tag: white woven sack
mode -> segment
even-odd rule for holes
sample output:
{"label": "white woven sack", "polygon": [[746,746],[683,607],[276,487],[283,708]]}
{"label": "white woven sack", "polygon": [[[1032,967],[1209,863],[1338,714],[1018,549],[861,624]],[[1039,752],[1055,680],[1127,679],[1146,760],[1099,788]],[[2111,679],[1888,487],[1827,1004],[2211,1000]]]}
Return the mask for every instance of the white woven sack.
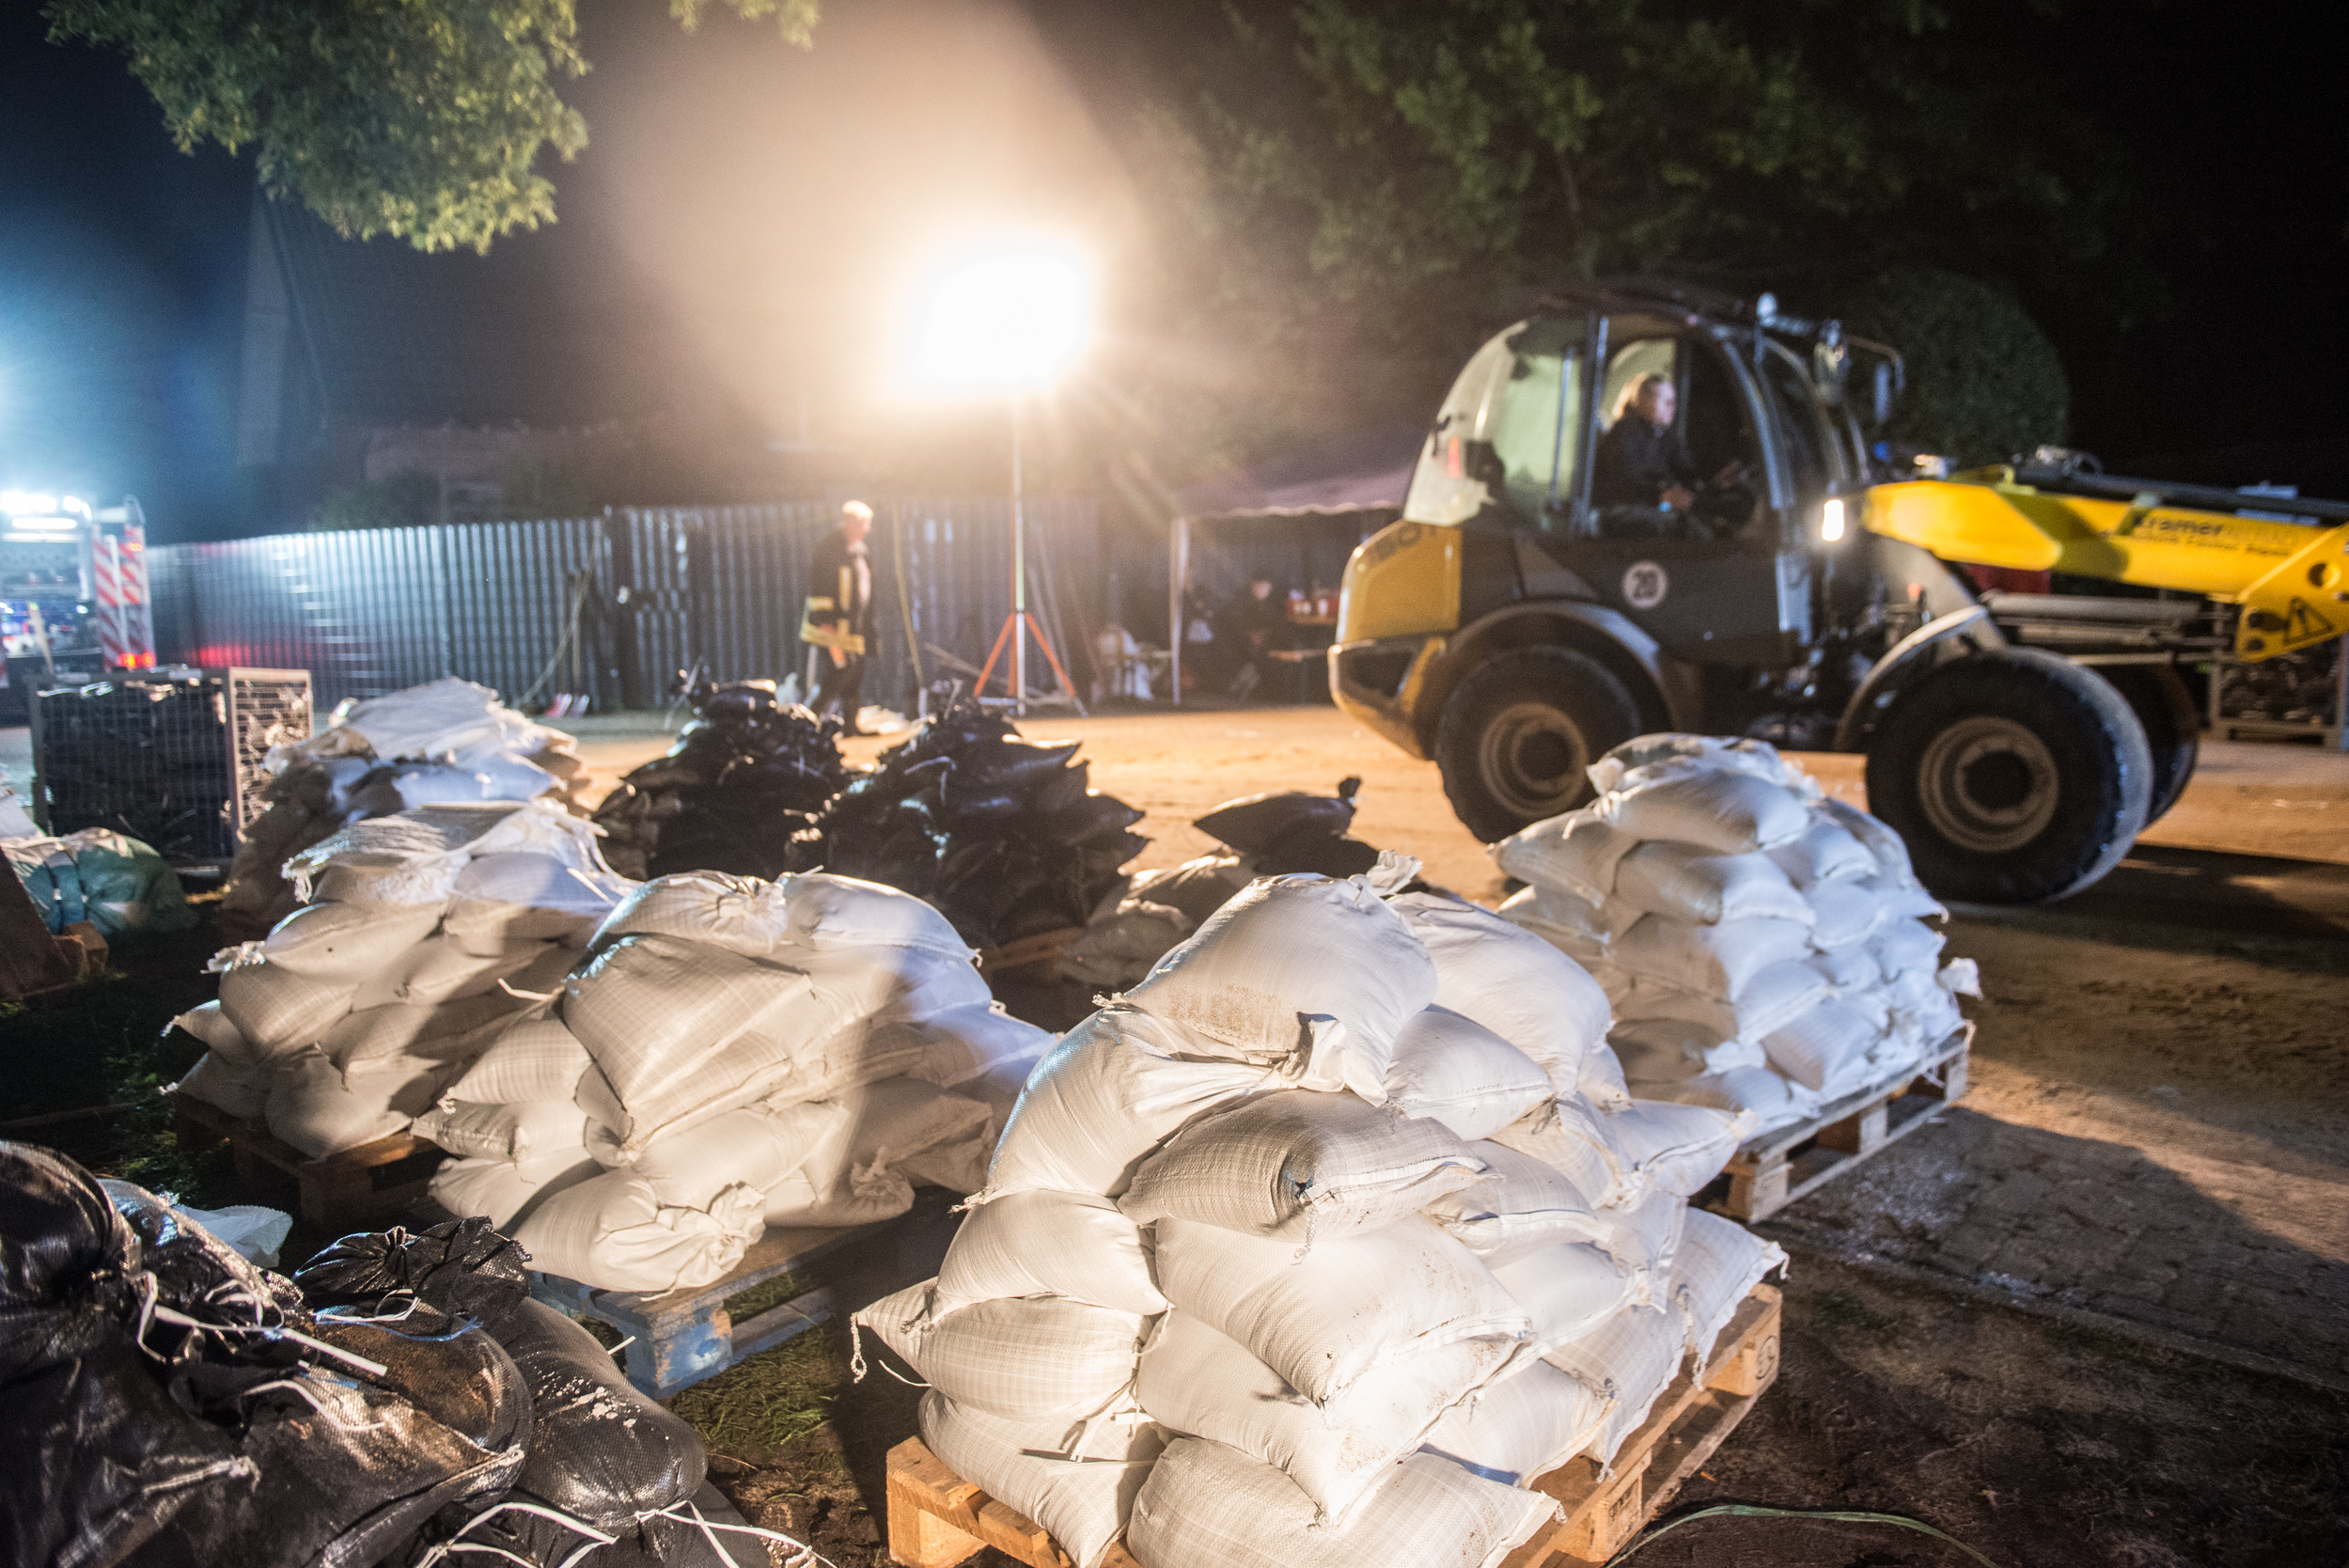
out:
{"label": "white woven sack", "polygon": [[972,1211],[950,1243],[936,1280],[938,1296],[948,1308],[998,1297],[1054,1295],[1148,1317],[1167,1310],[1167,1303],[1151,1278],[1149,1255],[1140,1230],[1110,1200],[1099,1196],[1032,1190],[1009,1194]]}
{"label": "white woven sack", "polygon": [[1565,1174],[1531,1155],[1499,1143],[1487,1141],[1470,1145],[1470,1152],[1489,1167],[1481,1178],[1426,1205],[1426,1215],[1494,1268],[1568,1241],[1603,1241],[1611,1235],[1611,1225],[1598,1216],[1591,1202]]}
{"label": "white woven sack", "polygon": [[568,1188],[600,1176],[604,1168],[578,1150],[557,1151],[520,1162],[499,1159],[460,1159],[444,1163],[434,1174],[427,1189],[434,1200],[455,1216],[482,1215],[489,1218],[493,1228],[508,1233],[540,1202]]}
{"label": "white woven sack", "polygon": [[1438,977],[1433,1003],[1478,1023],[1542,1065],[1560,1090],[1574,1083],[1582,1054],[1604,1036],[1609,1013],[1604,991],[1583,966],[1539,933],[1477,906],[1433,893],[1412,893],[1389,901],[1425,946]]}
{"label": "white woven sack", "polygon": [[[709,1210],[727,1187],[744,1184],[764,1195],[800,1168],[828,1136],[844,1134],[851,1117],[845,1105],[818,1102],[777,1110],[761,1104],[741,1107],[673,1135],[653,1137],[636,1155],[632,1168],[650,1183],[663,1206]],[[607,1149],[600,1136],[590,1134],[587,1145],[590,1153]]]}
{"label": "white woven sack", "polygon": [[1638,840],[1666,840],[1699,845],[1716,855],[1734,855],[1770,847],[1799,836],[1809,820],[1800,796],[1748,772],[1696,765],[1670,768],[1647,782],[1627,782],[1623,791],[1607,794],[1589,809]]}
{"label": "white woven sack", "polygon": [[1167,1218],[1155,1231],[1158,1284],[1173,1304],[1243,1343],[1308,1398],[1324,1404],[1368,1373],[1456,1341],[1481,1342],[1495,1371],[1510,1359],[1527,1325],[1526,1314],[1466,1247],[1422,1216],[1413,1215],[1383,1229],[1320,1243],[1303,1255],[1292,1242],[1246,1236],[1208,1225]]}
{"label": "white woven sack", "polygon": [[[1500,917],[1536,936],[1585,968],[1604,959],[1608,935],[1596,907],[1574,896],[1557,894],[1529,885],[1502,902],[1496,911]],[[1571,918],[1563,921],[1553,920],[1543,904],[1554,898],[1567,903]]]}
{"label": "white woven sack", "polygon": [[987,1103],[994,1111],[996,1129],[1007,1127],[1013,1110],[1030,1077],[1057,1043],[1054,1037],[1040,1030],[1042,1040],[1032,1048],[1032,1054],[1002,1056],[995,1058],[976,1077],[950,1086],[958,1092]]}
{"label": "white woven sack", "polygon": [[1534,823],[1492,846],[1489,852],[1503,872],[1539,887],[1561,891],[1594,905],[1604,905],[1613,893],[1619,862],[1641,842],[1638,834],[1623,830],[1594,807],[1586,808]]}
{"label": "white woven sack", "polygon": [[[953,1089],[994,1074],[999,1063],[1024,1062],[1031,1065],[1055,1044],[1053,1034],[1009,1014],[999,1003],[984,999],[948,1009],[916,1023],[894,1023],[875,1027],[917,1038],[923,1045],[900,1072]],[[1013,1098],[1026,1076],[1025,1068],[1009,1085]]]}
{"label": "white woven sack", "polygon": [[289,972],[327,984],[356,987],[383,970],[399,962],[415,946],[431,935],[441,917],[440,906],[410,907],[318,902],[296,909],[275,927],[260,945],[269,963]]}
{"label": "white woven sack", "polygon": [[516,1226],[511,1235],[531,1257],[534,1268],[596,1288],[657,1294],[713,1283],[739,1263],[745,1249],[764,1232],[762,1194],[742,1183],[722,1189],[708,1210],[662,1205],[652,1183],[633,1169],[613,1169],[548,1197]]}
{"label": "white woven sack", "polygon": [[556,962],[552,976],[541,970],[528,976],[530,981],[558,980],[576,952],[552,943],[529,941],[487,956],[469,953],[450,937],[433,934],[409,946],[361,981],[352,994],[352,1010],[362,1011],[396,1003],[431,1004],[499,991],[499,980],[509,980],[518,991],[534,988],[525,980],[525,974],[551,958]]}
{"label": "white woven sack", "polygon": [[533,852],[476,855],[458,875],[443,929],[469,951],[491,954],[523,940],[555,940],[584,948],[598,927],[634,885],[613,873],[585,871],[563,857]]}
{"label": "white woven sack", "polygon": [[1636,1091],[1646,1086],[1681,1082],[1711,1073],[1766,1066],[1766,1058],[1760,1044],[1723,1037],[1718,1030],[1702,1024],[1669,1018],[1649,1018],[1620,1022],[1609,1034],[1609,1044],[1621,1063],[1626,1084]]}
{"label": "white woven sack", "polygon": [[1698,1368],[1708,1365],[1715,1342],[1751,1290],[1771,1271],[1785,1266],[1788,1258],[1781,1247],[1756,1236],[1734,1222],[1702,1210],[1689,1210],[1679,1253],[1672,1271],[1672,1299],[1683,1317],[1689,1350]]}
{"label": "white woven sack", "polygon": [[1561,1172],[1589,1204],[1601,1209],[1636,1197],[1638,1184],[1611,1140],[1611,1117],[1575,1098],[1559,1098],[1536,1108],[1493,1136],[1492,1141],[1524,1153]]}
{"label": "white woven sack", "polygon": [[1646,1419],[1654,1403],[1678,1376],[1685,1352],[1684,1316],[1678,1310],[1653,1307],[1633,1307],[1618,1311],[1571,1342],[1552,1348],[1545,1360],[1598,1389],[1611,1400],[1606,1416],[1589,1447],[1589,1455],[1602,1468],[1610,1464],[1623,1443]]}
{"label": "white woven sack", "polygon": [[1869,990],[1880,984],[1885,976],[1873,953],[1866,947],[1854,947],[1812,954],[1805,963],[1827,980],[1831,994],[1840,996]]}
{"label": "white woven sack", "polygon": [[1444,1413],[1424,1437],[1424,1451],[1450,1460],[1484,1479],[1507,1485],[1524,1485],[1574,1457],[1602,1432],[1608,1407],[1606,1397],[1581,1380],[1543,1360],[1533,1360]]}
{"label": "white woven sack", "polygon": [[1763,1066],[1727,1069],[1674,1083],[1642,1086],[1642,1099],[1699,1105],[1729,1112],[1748,1114],[1755,1119],[1753,1130],[1747,1137],[1793,1122],[1811,1115],[1820,1103],[1816,1095]]}
{"label": "white woven sack", "polygon": [[1607,1111],[1621,1110],[1629,1105],[1631,1097],[1621,1062],[1610,1046],[1601,1042],[1585,1055],[1573,1092],[1598,1109]]}
{"label": "white woven sack", "polygon": [[1314,1405],[1244,1346],[1186,1313],[1170,1312],[1142,1354],[1135,1388],[1142,1408],[1173,1431],[1222,1442],[1282,1471],[1317,1505],[1325,1519],[1341,1518],[1391,1465],[1417,1448],[1432,1423],[1492,1374],[1490,1360],[1477,1341],[1445,1345],[1363,1376],[1325,1407]]}
{"label": "white woven sack", "polygon": [[1817,787],[1799,765],[1789,762],[1771,744],[1760,740],[1678,732],[1654,732],[1622,743],[1605,753],[1589,770],[1594,786],[1604,793],[1680,770],[1716,771],[1724,769],[1751,775],[1809,797],[1817,793]]}
{"label": "white woven sack", "polygon": [[1946,943],[1946,936],[1911,918],[1889,921],[1871,943],[1871,951],[1887,982],[1896,981],[1906,973],[1920,972],[1930,975],[1937,971],[1940,952]]}
{"label": "white woven sack", "polygon": [[273,1075],[266,1067],[235,1064],[224,1058],[217,1051],[207,1051],[174,1086],[174,1091],[215,1106],[243,1121],[262,1116]]}
{"label": "white woven sack", "polygon": [[763,1097],[791,1079],[810,1044],[827,1038],[848,1022],[819,1013],[806,976],[711,945],[655,935],[628,935],[601,949],[565,982],[559,1016],[590,1054],[619,1109],[598,1115],[632,1154],[660,1132]]}
{"label": "white woven sack", "polygon": [[1127,985],[1141,979],[1157,960],[1192,933],[1195,924],[1178,909],[1129,896],[1089,921],[1082,934],[1062,950],[1059,962],[1062,976],[1099,984]]}
{"label": "white woven sack", "polygon": [[1719,1174],[1740,1143],[1753,1129],[1741,1117],[1699,1106],[1635,1100],[1631,1108],[1608,1117],[1608,1139],[1628,1171],[1637,1180],[1686,1199]]}
{"label": "white woven sack", "polygon": [[793,949],[780,953],[775,961],[807,975],[818,1003],[832,1015],[845,1019],[921,1022],[954,1009],[989,1003],[993,996],[967,949],[944,952],[928,948],[875,943],[851,947]]}
{"label": "white woven sack", "polygon": [[1144,1328],[1141,1316],[1057,1297],[1003,1298],[947,1309],[935,1298],[934,1281],[927,1281],[873,1303],[853,1315],[854,1325],[871,1331],[933,1387],[960,1404],[1017,1419],[1058,1419],[1070,1423],[1106,1410],[1130,1393]]}
{"label": "white woven sack", "polygon": [[1659,1188],[1652,1188],[1626,1204],[1603,1212],[1600,1217],[1609,1228],[1609,1233],[1600,1244],[1631,1280],[1630,1302],[1635,1305],[1661,1305],[1669,1302],[1669,1275],[1681,1243],[1688,1204],[1680,1195]]}
{"label": "white woven sack", "polygon": [[1634,1299],[1639,1281],[1604,1247],[1591,1243],[1567,1242],[1521,1257],[1492,1271],[1496,1278],[1528,1318],[1530,1344],[1540,1352],[1574,1340]]}
{"label": "white woven sack", "polygon": [[243,1067],[256,1066],[262,1058],[214,999],[171,1019],[172,1026],[185,1030],[206,1045],[226,1062]]}
{"label": "white woven sack", "polygon": [[1890,917],[1947,921],[1949,911],[1919,885],[1903,883],[1893,877],[1878,874],[1860,879],[1861,885],[1875,892]]}
{"label": "white woven sack", "polygon": [[431,1104],[455,1071],[441,1063],[395,1058],[368,1064],[368,1071],[344,1074],[314,1047],[304,1046],[274,1062],[264,1114],[273,1136],[315,1159],[399,1133]]}
{"label": "white woven sack", "polygon": [[1461,1139],[1481,1140],[1556,1093],[1549,1072],[1484,1026],[1441,1007],[1430,1007],[1406,1023],[1398,1037],[1386,1068],[1384,1094],[1388,1109],[1402,1117],[1437,1121]]}
{"label": "white woven sack", "polygon": [[1912,886],[1918,883],[1904,843],[1889,826],[1864,811],[1828,796],[1814,803],[1814,809],[1856,838],[1876,859],[1880,872],[1900,886]]}
{"label": "white woven sack", "polygon": [[982,1183],[995,1122],[988,1105],[916,1079],[895,1078],[850,1090],[832,1103],[845,1115],[843,1122],[806,1146],[806,1157],[765,1194],[769,1226],[848,1227],[896,1217],[912,1207],[916,1182],[969,1193]]}
{"label": "white woven sack", "polygon": [[1887,901],[1875,892],[1869,880],[1851,879],[1817,885],[1805,897],[1814,915],[1811,941],[1815,949],[1828,953],[1865,943],[1893,916]]}
{"label": "white woven sack", "polygon": [[1831,1097],[1863,1082],[1870,1074],[1870,1056],[1881,1033],[1870,1019],[1845,1003],[1831,997],[1822,1001],[1793,1021],[1764,1037],[1761,1043],[1771,1066],[1789,1079],[1822,1096]]}
{"label": "white woven sack", "polygon": [[1193,1123],[1139,1166],[1119,1206],[1139,1225],[1170,1215],[1251,1235],[1291,1238],[1311,1245],[1389,1224],[1482,1174],[1484,1168],[1444,1125],[1366,1104],[1350,1093],[1295,1090],[1274,1092]]}
{"label": "white woven sack", "polygon": [[1881,870],[1875,855],[1856,837],[1832,818],[1814,808],[1810,821],[1799,836],[1763,852],[1784,873],[1797,889],[1809,891],[1822,884],[1872,874]]}
{"label": "white woven sack", "polygon": [[1809,926],[1795,921],[1762,917],[1746,918],[1711,925],[1688,925],[1649,914],[1610,945],[1609,957],[1628,973],[1722,999],[1734,998],[1765,966],[1804,957],[1810,949]]}
{"label": "white woven sack", "polygon": [[1682,923],[1709,924],[1757,917],[1787,919],[1809,925],[1814,917],[1812,907],[1774,861],[1762,853],[1719,855],[1701,846],[1668,841],[1646,842],[1624,857],[1618,867],[1614,899],[1629,906]]}
{"label": "white woven sack", "polygon": [[484,1105],[446,1097],[417,1116],[412,1133],[460,1157],[522,1162],[556,1153],[582,1158],[587,1118],[570,1100],[512,1103],[501,1105]]}
{"label": "white woven sack", "polygon": [[1084,1429],[1082,1441],[1066,1450],[1068,1423],[1056,1419],[1014,1420],[959,1404],[933,1388],[922,1397],[918,1419],[924,1441],[955,1473],[1041,1526],[1078,1568],[1098,1568],[1110,1546],[1123,1534],[1135,1499],[1171,1435],[1154,1423],[1097,1422]]}
{"label": "white woven sack", "polygon": [[433,1004],[393,1003],[347,1013],[321,1036],[317,1046],[339,1068],[352,1072],[371,1061],[396,1056],[424,1057],[453,1063],[468,1063],[478,1058],[528,1003],[495,992]]}
{"label": "white woven sack", "polygon": [[450,1090],[451,1098],[483,1104],[572,1099],[581,1075],[590,1063],[588,1053],[558,1018],[537,1014],[509,1024]]}
{"label": "white woven sack", "polygon": [[1195,1043],[1183,1029],[1131,1009],[1104,1008],[1070,1031],[1033,1071],[1003,1134],[990,1171],[987,1197],[1034,1187],[1118,1198],[1125,1191],[1136,1165],[1182,1126],[1222,1105],[1279,1085],[1274,1071],[1244,1062],[1191,1056]]}
{"label": "white woven sack", "polygon": [[[431,852],[412,855],[348,850],[321,862],[305,851],[292,858],[306,868],[297,872],[288,865],[298,887],[306,888],[310,905],[344,904],[384,912],[420,912],[438,916],[446,906],[464,859],[462,853]],[[397,823],[399,818],[378,819]]]}
{"label": "white woven sack", "polygon": [[1358,1568],[1370,1562],[1426,1568],[1495,1568],[1513,1549],[1557,1518],[1559,1506],[1543,1495],[1494,1483],[1433,1454],[1413,1454],[1387,1470],[1342,1525],[1319,1524],[1312,1501],[1278,1470],[1227,1446],[1192,1436],[1169,1444],[1135,1501],[1128,1537],[1136,1559],[1165,1568]]}
{"label": "white woven sack", "polygon": [[[1219,909],[1192,937],[1171,951],[1123,999],[1153,1016],[1182,1026],[1199,1038],[1199,1049],[1267,1066],[1287,1066],[1304,1051],[1316,1056],[1335,1043],[1328,1028],[1308,1028],[1307,1019],[1335,1020],[1346,1046],[1379,1060],[1404,1022],[1430,1003],[1437,985],[1433,964],[1411,929],[1364,877],[1290,876],[1260,879]],[[1337,1088],[1340,1080],[1316,1058],[1309,1066],[1323,1087]]]}
{"label": "white woven sack", "polygon": [[1613,972],[1624,980],[1620,989],[1611,992],[1618,1018],[1628,1020],[1655,1018],[1673,1019],[1704,1026],[1728,1038],[1756,1040],[1795,1017],[1830,992],[1826,975],[1812,964],[1810,959],[1777,963],[1761,969],[1733,999],[1722,999],[1657,980]]}
{"label": "white woven sack", "polygon": [[305,979],[261,958],[257,945],[247,944],[245,949],[229,949],[211,961],[221,971],[218,998],[224,1014],[250,1048],[254,1065],[269,1061],[316,1043],[350,1008],[354,987]]}

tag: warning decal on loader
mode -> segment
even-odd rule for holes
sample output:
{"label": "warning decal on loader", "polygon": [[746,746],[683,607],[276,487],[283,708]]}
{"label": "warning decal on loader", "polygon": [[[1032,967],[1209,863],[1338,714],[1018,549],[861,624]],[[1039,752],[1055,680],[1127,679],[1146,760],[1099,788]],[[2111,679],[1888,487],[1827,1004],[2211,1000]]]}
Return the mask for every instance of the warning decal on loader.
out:
{"label": "warning decal on loader", "polygon": [[2296,596],[2291,600],[2287,610],[2286,624],[2281,639],[2284,647],[2291,648],[2335,635],[2336,629],[2331,621],[2304,599]]}

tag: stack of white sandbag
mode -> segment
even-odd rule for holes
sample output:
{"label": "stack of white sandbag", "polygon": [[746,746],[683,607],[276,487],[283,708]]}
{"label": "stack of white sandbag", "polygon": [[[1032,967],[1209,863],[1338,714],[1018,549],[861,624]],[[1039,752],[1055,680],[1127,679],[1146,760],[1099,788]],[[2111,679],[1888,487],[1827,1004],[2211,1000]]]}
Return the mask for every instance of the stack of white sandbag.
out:
{"label": "stack of white sandbag", "polygon": [[1947,915],[1917,881],[1901,839],[1881,822],[1824,793],[1798,767],[1761,742],[1660,733],[1626,743],[1590,769],[1601,797],[1585,808],[1535,824],[1493,848],[1501,868],[1528,884],[1500,912],[1580,960],[1605,986],[1618,1021],[1609,1038],[1630,1086],[1643,1097],[1752,1112],[1762,1129],[1805,1119],[1824,1102],[1899,1074],[1965,1025],[1954,996],[1980,993],[1972,961],[1939,961],[1945,937],[1921,922]]}
{"label": "stack of white sandbag", "polygon": [[508,1026],[559,987],[598,926],[634,885],[611,872],[597,855],[593,826],[546,803],[431,806],[352,823],[288,862],[301,903],[262,939],[224,949],[211,964],[221,975],[219,998],[176,1020],[211,1048],[179,1089],[241,1117],[263,1116],[278,1139],[317,1158],[404,1130]]}
{"label": "stack of white sandbag", "polygon": [[605,919],[548,1009],[507,1030],[417,1124],[419,1133],[463,1157],[437,1173],[431,1191],[452,1213],[485,1215],[532,1253],[535,1266],[600,1288],[654,1292],[709,1283],[729,1271],[770,1225],[847,1226],[895,1216],[912,1206],[916,1184],[976,1191],[1012,1101],[1052,1037],[994,1007],[969,946],[923,901],[879,885],[813,872],[768,882],[699,871],[640,885]]}
{"label": "stack of white sandbag", "polygon": [[1572,960],[1491,913],[1433,893],[1392,895],[1417,869],[1390,855],[1368,876],[1262,878],[1230,901],[1137,985],[1065,1035],[1031,1077],[939,1276],[856,1314],[931,1384],[920,1409],[924,1440],[955,1471],[1045,1527],[1080,1568],[1092,1568],[1122,1532],[1151,1568],[1319,1568],[1323,1564],[1492,1563],[1555,1516],[1552,1501],[1521,1484],[1581,1451],[1607,1461],[1694,1349],[1701,1356],[1746,1293],[1782,1255],[1729,1222],[1688,1211],[1683,1197],[1716,1173],[1750,1122],[1721,1110],[1631,1101],[1607,1052],[1605,994]]}
{"label": "stack of white sandbag", "polygon": [[348,823],[437,804],[548,799],[575,811],[574,792],[587,779],[572,739],[499,704],[495,691],[451,677],[375,698],[344,700],[318,736],[272,747],[263,763],[273,778],[267,792],[271,808],[247,827],[232,868],[223,913],[266,925],[284,917],[297,900],[280,871],[288,858],[326,838]]}

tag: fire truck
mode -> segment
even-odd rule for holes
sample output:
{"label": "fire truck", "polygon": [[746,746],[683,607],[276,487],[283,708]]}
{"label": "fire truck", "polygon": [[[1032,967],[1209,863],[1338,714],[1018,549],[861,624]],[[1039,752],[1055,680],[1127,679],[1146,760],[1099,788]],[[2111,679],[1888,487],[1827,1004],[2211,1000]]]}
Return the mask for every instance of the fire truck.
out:
{"label": "fire truck", "polygon": [[152,668],[156,663],[143,514],[137,498],[126,495],[120,505],[95,508],[77,496],[0,490],[0,648],[5,650],[5,676],[0,678],[0,723],[25,723],[30,691],[102,679],[109,670]]}

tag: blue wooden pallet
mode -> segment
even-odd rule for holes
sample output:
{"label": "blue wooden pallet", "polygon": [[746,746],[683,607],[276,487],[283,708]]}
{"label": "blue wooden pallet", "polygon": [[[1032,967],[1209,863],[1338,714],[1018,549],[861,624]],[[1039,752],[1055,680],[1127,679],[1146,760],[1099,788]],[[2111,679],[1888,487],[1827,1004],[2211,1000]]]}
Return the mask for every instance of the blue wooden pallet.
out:
{"label": "blue wooden pallet", "polygon": [[568,1314],[604,1323],[634,1339],[623,1351],[623,1370],[634,1386],[659,1400],[831,1320],[838,1311],[832,1282],[818,1286],[737,1324],[726,1307],[727,1300],[760,1283],[818,1262],[851,1265],[868,1261],[851,1255],[919,1215],[934,1220],[960,1197],[935,1190],[923,1192],[911,1215],[860,1227],[837,1229],[791,1228],[769,1230],[728,1275],[708,1285],[655,1294],[600,1289],[555,1274],[531,1271],[531,1295]]}

